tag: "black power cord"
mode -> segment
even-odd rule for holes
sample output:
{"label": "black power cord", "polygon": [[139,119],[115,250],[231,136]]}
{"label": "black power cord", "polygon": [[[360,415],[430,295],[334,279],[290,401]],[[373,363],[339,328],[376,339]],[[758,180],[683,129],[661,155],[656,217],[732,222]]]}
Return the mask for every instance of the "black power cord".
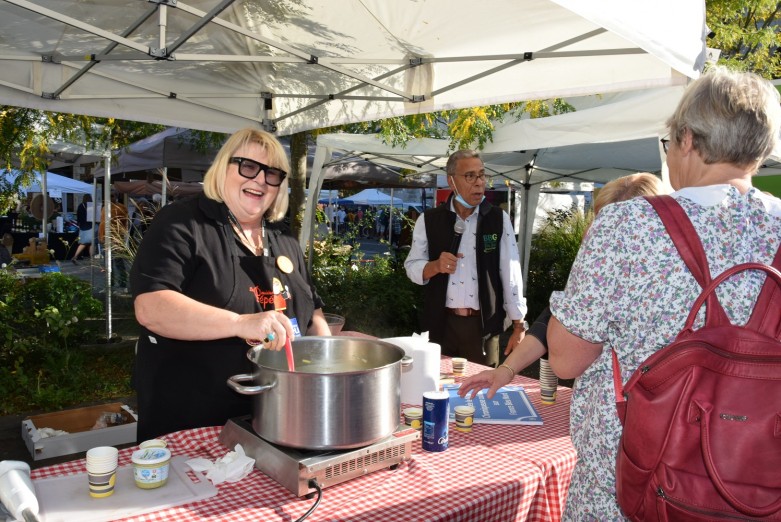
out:
{"label": "black power cord", "polygon": [[314,504],[310,508],[303,516],[296,520],[296,522],[301,522],[308,518],[315,510],[318,506],[322,499],[322,489],[319,483],[314,479],[309,479],[308,484],[309,488],[315,489],[317,492],[317,498]]}

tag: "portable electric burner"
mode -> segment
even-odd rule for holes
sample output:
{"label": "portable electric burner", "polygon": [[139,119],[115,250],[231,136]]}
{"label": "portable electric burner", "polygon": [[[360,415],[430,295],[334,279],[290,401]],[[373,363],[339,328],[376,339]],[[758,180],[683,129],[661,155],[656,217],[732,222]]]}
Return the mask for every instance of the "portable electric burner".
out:
{"label": "portable electric burner", "polygon": [[313,491],[308,482],[313,478],[324,488],[383,469],[396,467],[401,463],[411,459],[413,441],[420,438],[420,432],[402,424],[393,434],[375,443],[358,449],[336,450],[301,450],[273,444],[263,439],[254,432],[251,423],[251,415],[230,419],[224,426],[217,440],[232,451],[236,444],[241,444],[246,455],[254,459],[256,468],[298,496],[304,496]]}

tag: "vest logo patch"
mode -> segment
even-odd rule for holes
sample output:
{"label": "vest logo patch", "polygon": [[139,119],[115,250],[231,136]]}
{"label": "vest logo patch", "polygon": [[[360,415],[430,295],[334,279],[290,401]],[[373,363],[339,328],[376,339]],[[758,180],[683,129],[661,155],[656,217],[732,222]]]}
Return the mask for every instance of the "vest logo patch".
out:
{"label": "vest logo patch", "polygon": [[490,253],[496,251],[498,243],[498,234],[484,234],[483,237],[484,253]]}

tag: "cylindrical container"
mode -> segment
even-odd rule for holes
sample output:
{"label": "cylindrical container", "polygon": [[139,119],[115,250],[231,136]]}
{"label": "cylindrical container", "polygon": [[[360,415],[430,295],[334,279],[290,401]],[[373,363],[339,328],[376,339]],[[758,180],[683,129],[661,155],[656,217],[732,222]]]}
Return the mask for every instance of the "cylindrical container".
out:
{"label": "cylindrical container", "polygon": [[154,448],[139,449],[132,454],[132,461],[134,468],[134,477],[136,486],[142,489],[153,489],[158,488],[166,484],[169,472],[171,453],[167,448],[152,447]]}
{"label": "cylindrical container", "polygon": [[456,357],[451,359],[452,368],[452,372],[454,376],[462,376],[465,374],[467,366],[467,359],[458,357]]}
{"label": "cylindrical container", "polygon": [[[292,342],[295,371],[289,371],[284,351],[273,351],[257,346],[247,351],[247,356],[254,365],[252,374],[235,375],[228,379],[228,386],[241,394],[254,395],[252,425],[255,432],[265,440],[274,444],[305,449],[348,449],[366,446],[391,435],[399,426],[401,361],[405,354],[400,347],[382,341],[352,337],[302,337]],[[253,386],[243,386],[242,381],[252,381]]]}
{"label": "cylindrical container", "polygon": [[402,403],[412,405],[420,404],[421,397],[425,391],[440,389],[440,359],[441,349],[439,344],[428,342],[425,337],[398,337],[382,339],[403,349],[406,355],[412,357],[412,363],[408,365],[402,364],[400,398]]}
{"label": "cylindrical container", "polygon": [[405,424],[419,431],[422,427],[422,418],[423,410],[419,407],[408,407],[410,408],[405,408],[402,412],[404,419]]}
{"label": "cylindrical container", "polygon": [[447,391],[430,391],[423,394],[423,422],[422,449],[428,451],[437,452],[446,450],[448,446],[449,395]]}
{"label": "cylindrical container", "polygon": [[150,439],[139,444],[139,449],[158,448],[163,448],[167,447],[167,443],[161,439]]}
{"label": "cylindrical container", "polygon": [[551,368],[547,358],[540,358],[540,374],[539,378],[540,384],[541,404],[554,404],[555,402],[558,383],[558,378]]}
{"label": "cylindrical container", "polygon": [[86,454],[86,467],[88,478],[90,496],[97,498],[104,498],[112,495],[114,491],[116,479],[116,473],[118,465],[118,448],[109,446],[91,448]]}
{"label": "cylindrical container", "polygon": [[475,408],[471,406],[462,405],[462,406],[455,406],[455,423],[457,431],[466,432],[471,432],[474,418]]}

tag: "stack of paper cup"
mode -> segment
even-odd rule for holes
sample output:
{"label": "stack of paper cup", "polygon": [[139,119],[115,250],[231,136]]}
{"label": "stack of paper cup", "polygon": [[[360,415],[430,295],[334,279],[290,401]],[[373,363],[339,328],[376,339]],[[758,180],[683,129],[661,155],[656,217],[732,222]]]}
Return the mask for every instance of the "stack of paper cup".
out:
{"label": "stack of paper cup", "polygon": [[467,366],[467,359],[465,358],[455,357],[451,359],[452,368],[452,372],[454,376],[462,376],[465,374]]}
{"label": "stack of paper cup", "polygon": [[540,374],[539,378],[541,391],[541,400],[542,404],[554,404],[555,402],[558,383],[558,378],[552,370],[547,358],[540,358]]}
{"label": "stack of paper cup", "polygon": [[118,465],[118,450],[114,447],[105,446],[92,448],[86,452],[86,465],[88,477],[90,495],[95,498],[102,498],[107,497],[113,494],[116,478],[116,473]]}

